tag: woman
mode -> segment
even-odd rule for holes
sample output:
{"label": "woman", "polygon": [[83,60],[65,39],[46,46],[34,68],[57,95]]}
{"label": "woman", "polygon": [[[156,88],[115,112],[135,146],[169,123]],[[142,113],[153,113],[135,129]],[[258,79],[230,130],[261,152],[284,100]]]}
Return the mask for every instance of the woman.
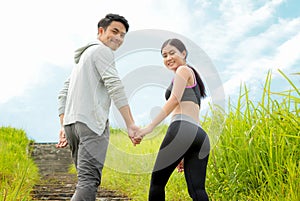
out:
{"label": "woman", "polygon": [[167,100],[161,111],[153,120],[150,124],[138,132],[135,138],[137,145],[147,133],[151,133],[155,127],[172,112],[172,120],[165,137],[161,145],[152,174],[149,195],[149,201],[161,201],[165,200],[165,187],[170,176],[177,166],[180,171],[182,160],[184,160],[184,172],[190,197],[194,200],[199,200],[203,201],[208,200],[208,196],[205,190],[205,186],[206,170],[210,148],[208,136],[202,128],[198,125],[199,119],[200,99],[206,97],[205,87],[199,75],[194,68],[186,64],[187,52],[185,45],[179,39],[169,39],[162,45],[161,52],[165,66],[170,70],[174,71],[175,76],[165,94]]}

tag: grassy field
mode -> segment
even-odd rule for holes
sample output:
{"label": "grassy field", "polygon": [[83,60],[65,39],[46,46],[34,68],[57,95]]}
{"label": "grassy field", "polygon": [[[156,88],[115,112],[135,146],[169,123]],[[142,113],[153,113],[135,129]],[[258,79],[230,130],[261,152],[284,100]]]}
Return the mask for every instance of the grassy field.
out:
{"label": "grassy field", "polygon": [[[282,92],[271,92],[271,72],[267,76],[261,100],[254,102],[249,98],[251,94],[246,86],[242,86],[237,104],[228,103],[227,111],[215,110],[208,116],[204,117],[201,123],[211,138],[213,145],[209,161],[206,185],[210,200],[243,200],[247,201],[266,200],[283,200],[296,201],[300,200],[300,119],[299,112],[300,94],[299,90],[286,75],[280,72],[290,85],[290,90]],[[161,126],[143,141],[141,145],[133,147],[125,133],[120,130],[112,130],[106,165],[103,171],[102,187],[120,190],[131,197],[136,201],[143,201],[147,199],[150,178],[150,174],[160,143],[168,126]],[[184,175],[174,171],[166,188],[166,200],[182,201],[191,200],[187,192]]]}
{"label": "grassy field", "polygon": [[26,200],[30,200],[29,194],[35,182],[38,178],[38,171],[33,161],[30,157],[29,152],[29,148],[28,146],[30,142],[27,137],[23,130],[7,127],[1,127],[0,130],[0,191],[0,201]]}
{"label": "grassy field", "polygon": [[[299,84],[295,85],[286,75],[280,72],[290,85],[290,89],[283,92],[271,92],[271,72],[266,78],[264,89],[260,100],[255,102],[250,99],[251,93],[246,86],[241,86],[239,98],[236,103],[229,102],[226,111],[218,110],[212,110],[211,114],[204,117],[200,123],[210,136],[212,144],[212,148],[209,160],[206,185],[209,196],[212,201],[233,200],[252,201],[263,200],[267,201],[271,200],[279,201],[283,200],[300,201],[300,105],[300,93]],[[145,138],[140,146],[133,147],[125,132],[118,129],[111,129],[111,138],[101,184],[103,188],[115,189],[120,191],[137,201],[143,201],[147,200],[151,172],[158,149],[168,126],[163,125],[159,127],[150,135]],[[0,127],[0,201],[23,200],[30,200],[29,194],[34,184],[38,179],[38,171],[30,156],[29,145],[30,141],[23,130],[7,127]],[[187,192],[184,175],[174,171],[166,188],[166,200],[171,201],[184,201],[191,200]]]}

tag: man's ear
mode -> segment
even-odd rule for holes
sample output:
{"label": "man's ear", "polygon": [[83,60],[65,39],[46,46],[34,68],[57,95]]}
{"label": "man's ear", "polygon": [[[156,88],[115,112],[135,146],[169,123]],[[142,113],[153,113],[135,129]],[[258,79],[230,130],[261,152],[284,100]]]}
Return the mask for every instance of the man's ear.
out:
{"label": "man's ear", "polygon": [[99,27],[98,30],[98,35],[102,35],[104,32],[104,31],[103,27]]}

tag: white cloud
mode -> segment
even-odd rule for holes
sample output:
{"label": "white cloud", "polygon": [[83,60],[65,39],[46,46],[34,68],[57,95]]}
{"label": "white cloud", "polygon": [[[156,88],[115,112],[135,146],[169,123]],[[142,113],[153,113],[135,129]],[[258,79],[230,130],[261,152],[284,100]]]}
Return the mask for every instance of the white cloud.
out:
{"label": "white cloud", "polygon": [[[96,27],[98,20],[108,13],[117,13],[126,17],[130,24],[130,31],[145,29],[159,29],[171,31],[189,38],[203,49],[217,66],[221,77],[224,82],[224,88],[227,96],[236,97],[241,83],[246,82],[247,86],[259,87],[264,80],[268,68],[279,68],[290,71],[292,65],[299,67],[299,60],[300,50],[297,45],[300,44],[300,17],[293,19],[281,19],[277,14],[277,9],[290,1],[278,0],[261,0],[257,1],[247,0],[223,0],[219,1],[199,0],[190,1],[176,0],[132,0],[128,1],[118,0],[93,0],[81,1],[67,0],[61,1],[57,0],[47,1],[29,0],[25,1],[17,0],[8,1],[1,2],[0,11],[1,36],[0,41],[1,66],[0,71],[0,104],[8,101],[13,97],[29,94],[28,89],[35,87],[45,80],[49,79],[49,65],[53,68],[61,68],[65,71],[72,68],[73,62],[73,51],[79,46],[96,38]],[[134,111],[137,119],[144,122],[149,120],[149,110],[153,105],[134,106]],[[202,112],[206,112],[208,104],[211,100],[207,98],[202,105]],[[146,57],[145,63],[153,61]],[[55,99],[52,104],[56,104]],[[48,130],[52,133],[57,132]],[[138,102],[132,104],[138,105]]]}
{"label": "white cloud", "polygon": [[276,53],[274,57],[270,62],[272,66],[270,67],[283,69],[294,65],[300,61],[300,50],[299,46],[300,42],[300,33],[297,34],[297,35],[286,41],[278,48]]}
{"label": "white cloud", "polygon": [[[0,21],[5,30],[2,34],[0,52],[3,57],[0,72],[0,102],[4,102],[15,96],[22,95],[27,88],[33,87],[45,78],[43,68],[45,63],[61,68],[71,68],[73,61],[73,51],[79,46],[96,38],[96,25],[99,19],[107,13],[118,13],[126,17],[130,24],[130,31],[142,29],[160,29],[172,31],[183,35],[193,40],[206,51],[213,61],[223,62],[224,67],[219,67],[227,82],[224,86],[228,95],[236,93],[241,81],[251,80],[257,71],[267,67],[278,66],[288,67],[297,61],[299,53],[296,48],[299,37],[296,33],[299,28],[299,19],[289,20],[281,20],[276,18],[276,8],[282,4],[284,0],[254,2],[250,0],[244,1],[224,0],[217,4],[204,0],[197,0],[192,3],[179,0],[162,1],[158,0],[132,1],[114,0],[110,2],[93,0],[85,1],[40,1],[30,0],[28,1],[8,1],[2,9]],[[135,8],[134,12],[130,8]]]}
{"label": "white cloud", "polygon": [[217,4],[211,4],[209,11],[214,12],[213,16],[207,14],[207,8],[203,6],[201,13],[205,13],[206,15],[199,17],[198,10],[194,16],[197,22],[201,22],[193,38],[199,38],[199,42],[205,50],[214,60],[227,55],[233,54],[234,49],[232,48],[245,39],[249,33],[256,29],[260,29],[265,26],[272,18],[275,10],[282,1],[277,1],[276,3],[273,1],[260,5],[254,5],[254,2],[250,0],[246,1],[232,1],[224,0]]}
{"label": "white cloud", "polygon": [[[194,40],[198,38],[198,42],[211,58],[213,62],[217,61],[219,71],[224,82],[224,88],[227,96],[236,96],[241,83],[246,82],[248,86],[252,86],[254,88],[259,87],[264,80],[268,69],[278,69],[276,68],[287,69],[299,61],[299,53],[300,49],[296,47],[299,43],[298,39],[298,35],[300,28],[300,18],[294,19],[282,19],[276,15],[276,10],[284,1],[280,0],[274,1],[262,1],[258,2],[248,1],[231,1],[225,0],[217,4],[205,4],[202,11],[195,12],[195,18],[204,17],[200,19],[201,25],[198,32],[193,35]],[[205,14],[205,9],[215,12],[213,16]]]}
{"label": "white cloud", "polygon": [[225,86],[228,95],[235,94],[240,85],[240,82],[248,82],[249,84],[253,84],[259,80],[263,80],[266,75],[266,71],[270,69],[276,69],[280,68],[282,70],[287,69],[291,66],[296,65],[300,58],[299,39],[300,38],[298,30],[300,30],[300,18],[289,21],[287,20],[280,20],[278,24],[274,24],[264,32],[256,36],[246,38],[236,48],[236,54],[232,58],[231,64],[226,71],[228,75],[231,74],[231,77]]}
{"label": "white cloud", "polygon": [[[0,73],[0,89],[1,93],[0,98],[1,103],[8,101],[12,97],[22,95],[29,87],[33,87],[41,81],[46,78],[43,70],[45,64],[50,64],[60,68],[71,68],[73,63],[73,51],[79,46],[91,40],[96,39],[98,20],[108,13],[117,13],[126,17],[130,24],[130,31],[141,29],[147,29],[151,28],[160,29],[165,29],[176,32],[188,29],[186,3],[179,0],[167,1],[152,0],[140,1],[129,1],[116,0],[109,2],[92,0],[86,1],[60,1],[56,0],[50,1],[42,1],[30,0],[28,1],[8,1],[1,9],[0,20],[2,28],[1,43],[0,52],[3,58]],[[134,13],[129,7],[134,8]]]}

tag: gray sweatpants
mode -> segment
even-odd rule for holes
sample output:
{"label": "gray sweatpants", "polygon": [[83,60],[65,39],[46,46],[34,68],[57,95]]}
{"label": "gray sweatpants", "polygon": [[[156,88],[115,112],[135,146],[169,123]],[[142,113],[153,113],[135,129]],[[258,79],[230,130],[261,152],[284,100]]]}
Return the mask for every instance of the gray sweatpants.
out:
{"label": "gray sweatpants", "polygon": [[95,201],[98,187],[101,182],[101,177],[107,150],[109,139],[109,126],[107,122],[106,128],[102,135],[100,136],[91,130],[89,129],[87,125],[80,122],[76,122],[76,123],[65,126],[65,131],[68,143],[70,147],[72,155],[77,171],[78,181],[75,192],[71,200],[74,201]]}

